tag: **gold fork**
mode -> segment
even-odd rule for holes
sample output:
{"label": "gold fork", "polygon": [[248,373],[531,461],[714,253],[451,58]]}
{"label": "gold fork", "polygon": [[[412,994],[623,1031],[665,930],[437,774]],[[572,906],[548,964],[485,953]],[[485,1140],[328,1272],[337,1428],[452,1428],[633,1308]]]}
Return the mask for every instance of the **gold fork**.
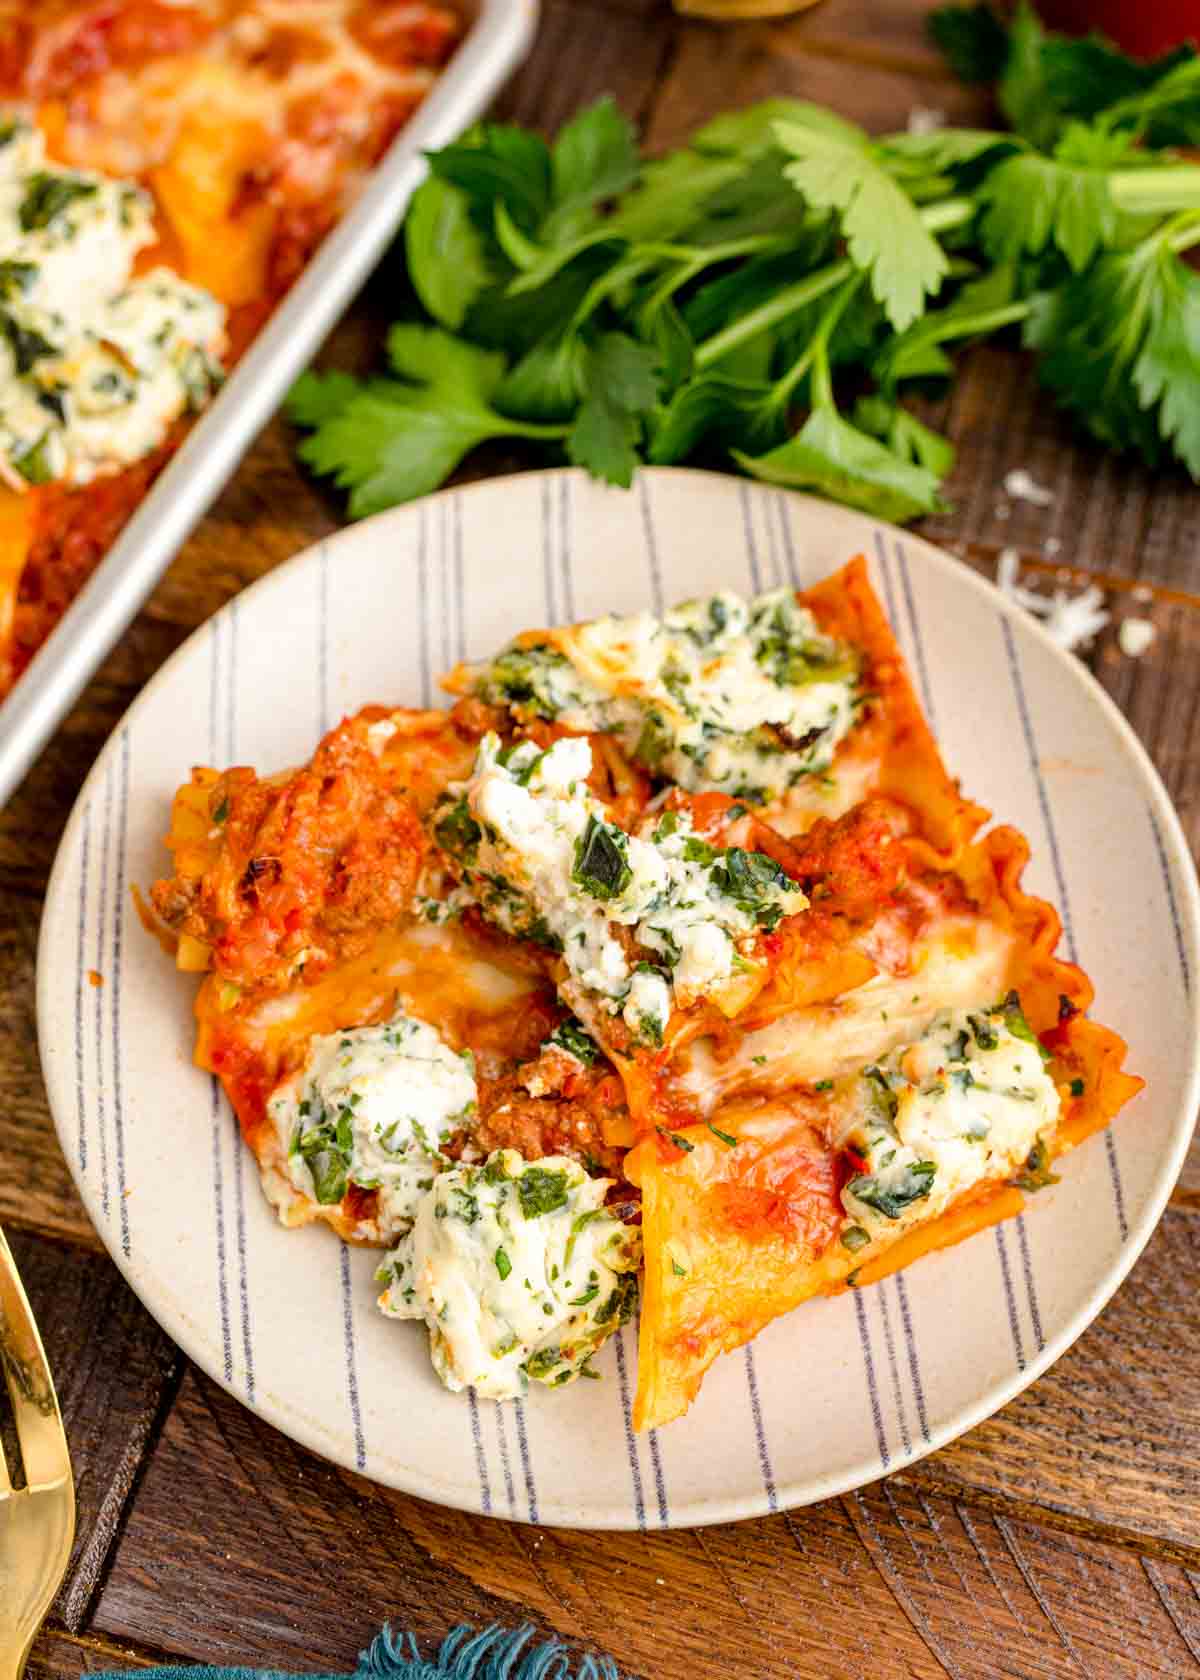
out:
{"label": "gold fork", "polygon": [[15,1421],[26,1485],[16,1491],[0,1446],[0,1680],[20,1680],[32,1641],[66,1572],[74,1532],[75,1502],[68,1447],[58,1404],[41,1341],[7,1242],[0,1230],[0,1353]]}

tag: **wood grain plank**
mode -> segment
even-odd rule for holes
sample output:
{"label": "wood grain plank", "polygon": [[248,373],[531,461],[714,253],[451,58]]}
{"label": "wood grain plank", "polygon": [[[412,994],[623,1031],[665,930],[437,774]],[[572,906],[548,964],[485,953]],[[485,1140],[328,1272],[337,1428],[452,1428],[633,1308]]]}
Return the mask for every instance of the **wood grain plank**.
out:
{"label": "wood grain plank", "polygon": [[73,1632],[83,1626],[159,1413],[172,1397],[182,1358],[133,1297],[110,1262],[26,1233],[12,1232],[12,1246],[51,1365],[70,1445],[76,1481],[77,1529],[70,1567],[54,1609],[60,1623]]}
{"label": "wood grain plank", "polygon": [[123,1645],[86,1635],[73,1635],[53,1626],[43,1631],[35,1643],[26,1670],[26,1680],[77,1680],[81,1673],[102,1673],[143,1668],[163,1660],[163,1653],[150,1654],[129,1645]]}
{"label": "wood grain plank", "polygon": [[1169,1210],[1139,1263],[1103,1313],[1054,1367],[997,1415],[926,1461],[915,1473],[928,1482],[983,1489],[1174,1546],[1200,1562],[1200,1445],[1195,1428],[1194,1381],[1187,1373],[1200,1367],[1200,1315],[1195,1311],[1194,1280],[1200,1261],[1200,1221],[1188,1213]]}
{"label": "wood grain plank", "polygon": [[580,107],[607,93],[636,121],[640,121],[653,96],[660,71],[669,53],[677,22],[664,6],[644,13],[640,8],[612,7],[599,0],[543,0],[537,49],[498,100],[495,115],[501,120],[525,123],[552,133]]}
{"label": "wood grain plank", "polygon": [[100,1245],[74,1188],[50,1121],[40,1074],[34,1023],[34,960],[39,906],[33,897],[0,892],[0,1076],[0,1111],[5,1116],[0,1129],[0,1223],[11,1229],[27,1227],[97,1249]]}
{"label": "wood grain plank", "polygon": [[852,1497],[764,1520],[687,1533],[618,1535],[521,1528],[428,1506],[335,1471],[274,1435],[206,1380],[189,1375],[148,1468],[93,1624],[103,1638],[172,1646],[195,1660],[347,1665],[384,1616],[434,1637],[460,1617],[512,1621],[531,1613],[538,1625],[608,1649],[628,1668],[666,1680],[722,1670],[768,1680],[827,1680],[872,1672],[915,1677],[1182,1675],[1191,1672],[1200,1619],[1188,1567],[1002,1511],[984,1511],[939,1490],[893,1479]]}
{"label": "wood grain plank", "polygon": [[823,37],[828,57],[812,50],[820,37],[814,32],[834,15],[834,7],[783,21],[742,24],[736,28],[690,21],[680,27],[667,71],[656,93],[645,137],[653,152],[682,144],[693,130],[730,104],[744,105],[766,97],[784,95],[834,104],[839,113],[877,132],[903,129],[914,106],[944,111],[947,122],[969,126],[986,122],[990,107],[983,93],[946,79],[934,55],[922,51],[900,56],[880,42],[912,39],[909,21],[899,37],[890,37],[886,27],[872,37],[874,13],[881,22],[890,9],[882,3],[868,16],[857,7],[841,6],[843,18],[860,17],[861,31],[855,51],[835,51],[836,36]]}
{"label": "wood grain plank", "polygon": [[[1031,358],[1000,342],[976,347],[963,357],[946,408],[946,425],[959,456],[945,491],[953,511],[925,521],[920,529],[934,541],[968,541],[1040,551],[1065,564],[1087,564],[1145,582],[1195,588],[1200,572],[1200,490],[1179,470],[1150,471],[1134,455],[1113,453],[1085,436],[1038,385]],[[1022,468],[1053,494],[1052,504],[1044,507],[1006,495],[1004,477],[1013,468]]]}

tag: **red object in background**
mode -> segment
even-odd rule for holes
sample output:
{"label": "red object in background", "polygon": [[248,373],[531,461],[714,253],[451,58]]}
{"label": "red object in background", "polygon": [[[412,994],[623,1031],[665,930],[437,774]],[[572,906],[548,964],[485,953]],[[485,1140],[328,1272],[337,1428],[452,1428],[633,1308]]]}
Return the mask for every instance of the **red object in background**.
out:
{"label": "red object in background", "polygon": [[1095,30],[1109,37],[1128,53],[1139,58],[1151,59],[1189,40],[1200,45],[1200,0],[1035,0],[1036,9],[1046,25],[1079,36]]}

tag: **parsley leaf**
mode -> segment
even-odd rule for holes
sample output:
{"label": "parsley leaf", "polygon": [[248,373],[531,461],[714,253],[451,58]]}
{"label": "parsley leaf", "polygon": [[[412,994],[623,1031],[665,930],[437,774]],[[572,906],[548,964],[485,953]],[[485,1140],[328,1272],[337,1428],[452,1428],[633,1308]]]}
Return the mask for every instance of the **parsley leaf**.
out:
{"label": "parsley leaf", "polygon": [[639,168],[638,152],[632,128],[610,98],[604,98],[578,114],[560,130],[551,152],[553,206],[538,237],[541,243],[552,244],[572,236],[592,221],[598,201],[615,198],[634,182]]}
{"label": "parsley leaf", "polygon": [[1125,252],[1108,254],[1057,291],[1041,296],[1025,330],[1026,343],[1042,352],[1038,370],[1045,384],[1100,439],[1117,447],[1135,447],[1153,464],[1169,448],[1194,476],[1200,476],[1200,276],[1179,259],[1177,241],[1200,242],[1200,217],[1185,218],[1175,236],[1160,232]]}
{"label": "parsley leaf", "polygon": [[1005,160],[992,170],[978,192],[985,209],[979,232],[985,249],[996,262],[1015,260],[1024,253],[1041,254],[1049,244],[1058,247],[1076,272],[1086,267],[1098,249],[1117,245],[1125,220],[1114,197],[1110,173],[1114,166],[1140,167],[1144,157],[1132,151],[1127,137],[1101,134],[1072,123],[1058,143],[1053,158],[1026,152]]}
{"label": "parsley leaf", "polygon": [[811,206],[837,213],[852,263],[869,272],[872,290],[895,329],[903,330],[920,314],[927,296],[936,293],[949,269],[947,256],[921,219],[916,206],[886,170],[864,132],[843,124],[841,133],[826,126],[788,121],[774,125],[780,145],[796,160],[787,166],[787,177]]}
{"label": "parsley leaf", "polygon": [[943,480],[953,469],[956,453],[950,441],[926,426],[907,410],[878,396],[861,398],[856,405],[853,418],[860,429],[879,439],[892,453],[927,469]]}
{"label": "parsley leaf", "polygon": [[484,226],[492,224],[497,205],[502,205],[519,231],[532,235],[546,214],[550,204],[552,167],[550,151],[542,137],[515,126],[486,124],[459,143],[428,154],[430,168],[434,175],[461,189]]}
{"label": "parsley leaf", "polygon": [[324,373],[310,370],[300,375],[288,394],[286,401],[286,414],[298,426],[314,428],[337,415],[362,388],[359,380],[349,373],[337,370]]}
{"label": "parsley leaf", "polygon": [[431,176],[419,187],[411,200],[404,227],[405,250],[409,275],[421,303],[434,319],[447,328],[460,329],[472,304],[488,286],[492,277],[484,240],[473,221],[467,194],[446,180]]}
{"label": "parsley leaf", "polygon": [[[357,518],[435,490],[471,449],[488,438],[512,435],[561,437],[562,429],[532,426],[499,413],[491,403],[504,371],[503,357],[477,348],[438,329],[402,323],[391,330],[388,341],[389,357],[400,380],[370,382],[341,404],[300,447],[299,454],[318,473],[332,476],[340,487],[350,489],[350,514]],[[303,385],[291,408],[293,418],[301,419],[317,399],[314,386]]]}
{"label": "parsley leaf", "polygon": [[834,411],[815,408],[798,434],[765,455],[750,458],[735,450],[734,457],[754,477],[789,487],[819,490],[837,500],[882,518],[901,522],[943,509],[938,476],[925,466],[901,459],[877,440],[864,434]]}
{"label": "parsley leaf", "polygon": [[605,334],[592,349],[587,366],[587,393],[565,444],[571,460],[607,482],[629,487],[637,464],[636,446],[641,438],[643,417],[649,413],[657,398],[657,353],[623,333]]}

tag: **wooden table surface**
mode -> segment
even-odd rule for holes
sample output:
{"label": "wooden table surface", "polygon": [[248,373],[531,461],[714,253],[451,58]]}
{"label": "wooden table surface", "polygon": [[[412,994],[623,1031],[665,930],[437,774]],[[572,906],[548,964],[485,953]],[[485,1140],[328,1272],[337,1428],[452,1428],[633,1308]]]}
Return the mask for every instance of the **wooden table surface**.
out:
{"label": "wooden table surface", "polygon": [[[78,1476],[79,1530],[71,1571],[31,1662],[35,1679],[167,1659],[346,1669],[384,1617],[433,1637],[458,1622],[522,1621],[612,1653],[633,1673],[664,1680],[698,1677],[1100,1677],[1194,1674],[1200,1667],[1200,1153],[1194,1152],[1156,1236],[1111,1305],[1056,1367],[997,1416],[939,1453],[849,1497],[767,1519],[691,1532],[619,1535],[559,1532],[464,1516],[371,1485],[292,1446],[188,1364],[125,1287],[88,1224],[55,1141],[38,1070],[33,993],[35,935],[46,877],[67,812],[98,748],[140,686],[193,628],[243,585],[337,524],[337,505],[296,472],[285,427],[272,424],[0,820],[0,1218],[12,1235],[56,1373]],[[974,351],[941,417],[959,447],[952,511],[923,529],[987,573],[1006,544],[1030,561],[1082,568],[1102,582],[1117,610],[1151,618],[1158,632],[1150,652],[1134,662],[1105,631],[1089,660],[1154,757],[1195,844],[1200,830],[1200,494],[1178,477],[1151,475],[1080,440],[1042,398],[1016,350]],[[721,108],[777,92],[822,100],[874,128],[900,128],[917,104],[965,122],[987,118],[986,100],[954,83],[922,38],[922,0],[831,0],[793,21],[720,27],[678,21],[659,0],[547,0],[536,51],[500,102],[503,114],[552,128],[595,94],[611,91],[661,148]],[[333,337],[329,357],[353,364],[369,353],[380,312],[367,296]],[[1003,475],[1021,465],[1056,493],[1048,508],[1005,499]]]}

